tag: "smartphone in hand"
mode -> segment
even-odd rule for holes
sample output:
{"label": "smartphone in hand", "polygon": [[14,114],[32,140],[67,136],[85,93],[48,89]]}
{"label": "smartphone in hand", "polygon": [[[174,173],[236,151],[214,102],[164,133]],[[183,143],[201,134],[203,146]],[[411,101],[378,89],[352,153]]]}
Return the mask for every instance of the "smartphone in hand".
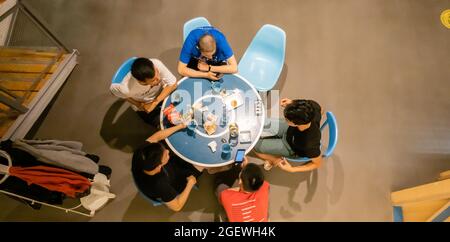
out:
{"label": "smartphone in hand", "polygon": [[238,149],[236,153],[235,159],[235,163],[238,164],[240,164],[244,161],[245,153],[246,150],[244,149]]}

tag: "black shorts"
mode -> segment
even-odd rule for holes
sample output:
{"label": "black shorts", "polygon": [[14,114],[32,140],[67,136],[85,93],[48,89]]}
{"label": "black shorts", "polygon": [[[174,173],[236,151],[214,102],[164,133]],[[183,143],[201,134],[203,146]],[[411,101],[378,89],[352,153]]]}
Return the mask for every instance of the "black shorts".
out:
{"label": "black shorts", "polygon": [[[192,175],[197,178],[202,174],[202,172],[198,170],[191,164],[185,161],[178,157],[171,159],[176,165],[176,168],[180,175],[181,174],[186,178]],[[172,157],[177,156],[174,154],[169,155]]]}
{"label": "black shorts", "polygon": [[137,111],[137,114],[147,123],[151,125],[156,126],[159,124],[161,109],[161,102],[152,112],[148,113],[144,111]]}

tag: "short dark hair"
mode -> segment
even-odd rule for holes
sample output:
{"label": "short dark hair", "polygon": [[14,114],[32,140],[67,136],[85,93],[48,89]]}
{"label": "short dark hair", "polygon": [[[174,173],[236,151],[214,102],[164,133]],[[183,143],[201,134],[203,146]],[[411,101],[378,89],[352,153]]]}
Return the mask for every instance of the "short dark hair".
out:
{"label": "short dark hair", "polygon": [[137,171],[141,171],[145,170],[149,171],[153,170],[158,166],[162,164],[162,158],[165,147],[160,143],[148,143],[141,147],[136,150],[133,155],[132,162],[132,170]]}
{"label": "short dark hair", "polygon": [[146,79],[150,79],[154,77],[155,75],[154,65],[152,61],[147,58],[137,58],[133,63],[131,67],[131,73],[134,78],[140,81],[145,81]]}
{"label": "short dark hair", "polygon": [[302,125],[307,124],[311,122],[314,116],[314,109],[310,101],[309,100],[305,100],[297,99],[298,100],[293,100],[291,104],[286,105],[285,109],[284,110],[284,117],[288,120],[292,122],[296,125]]}
{"label": "short dark hair", "polygon": [[[213,35],[209,33],[206,33],[200,37],[198,41],[198,47],[200,51],[204,51],[209,52],[214,50],[214,48],[212,48],[216,45],[216,41]],[[208,41],[204,41],[205,38],[209,37],[209,38],[205,40],[209,40]]]}
{"label": "short dark hair", "polygon": [[254,192],[258,190],[262,185],[264,181],[264,175],[261,169],[258,165],[252,163],[248,163],[242,170],[240,174],[240,179],[242,180],[243,188],[246,191],[250,192]]}

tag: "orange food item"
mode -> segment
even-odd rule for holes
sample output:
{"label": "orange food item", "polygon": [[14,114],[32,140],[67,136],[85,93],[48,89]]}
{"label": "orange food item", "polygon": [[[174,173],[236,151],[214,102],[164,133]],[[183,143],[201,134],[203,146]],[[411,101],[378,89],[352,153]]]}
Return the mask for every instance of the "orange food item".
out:
{"label": "orange food item", "polygon": [[231,103],[231,105],[234,109],[237,105],[237,100],[232,100]]}
{"label": "orange food item", "polygon": [[205,122],[205,127],[204,127],[206,132],[207,132],[208,135],[211,135],[215,133],[217,127],[216,124],[208,122],[206,124]]}

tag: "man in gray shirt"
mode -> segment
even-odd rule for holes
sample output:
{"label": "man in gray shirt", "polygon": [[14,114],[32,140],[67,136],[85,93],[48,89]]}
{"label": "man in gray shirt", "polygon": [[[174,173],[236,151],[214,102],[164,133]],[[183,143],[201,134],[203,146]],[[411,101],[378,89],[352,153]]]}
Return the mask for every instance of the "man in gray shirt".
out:
{"label": "man in gray shirt", "polygon": [[176,78],[161,61],[157,59],[137,58],[132,65],[130,73],[127,74],[120,83],[113,83],[110,88],[111,92],[117,97],[125,99],[132,104],[132,107],[146,122],[155,126],[159,123],[159,116],[161,108],[161,103],[177,86]]}

